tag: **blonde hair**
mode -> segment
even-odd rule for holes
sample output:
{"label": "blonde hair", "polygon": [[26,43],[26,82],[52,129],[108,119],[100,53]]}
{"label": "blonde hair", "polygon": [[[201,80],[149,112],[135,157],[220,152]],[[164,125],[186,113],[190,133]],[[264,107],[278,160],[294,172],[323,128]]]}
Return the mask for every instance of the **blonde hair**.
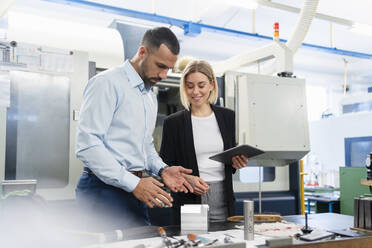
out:
{"label": "blonde hair", "polygon": [[204,74],[208,79],[210,83],[214,83],[214,87],[210,93],[209,97],[208,98],[209,103],[213,104],[217,102],[218,94],[218,87],[215,75],[213,70],[210,64],[207,62],[203,60],[191,60],[187,65],[182,74],[180,85],[180,96],[182,105],[188,110],[190,110],[190,106],[191,104],[188,99],[187,96],[185,86],[185,81],[187,77],[188,76],[193,73],[198,72]]}

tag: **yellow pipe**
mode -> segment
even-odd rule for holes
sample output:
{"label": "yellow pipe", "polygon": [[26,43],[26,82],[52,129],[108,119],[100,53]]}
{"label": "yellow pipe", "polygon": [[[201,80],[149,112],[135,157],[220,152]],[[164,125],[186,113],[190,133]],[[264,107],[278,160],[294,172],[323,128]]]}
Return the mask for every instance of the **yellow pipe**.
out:
{"label": "yellow pipe", "polygon": [[305,209],[304,194],[304,175],[307,175],[307,173],[304,173],[303,164],[303,160],[300,160],[300,192],[301,208],[301,214],[303,215],[305,213]]}

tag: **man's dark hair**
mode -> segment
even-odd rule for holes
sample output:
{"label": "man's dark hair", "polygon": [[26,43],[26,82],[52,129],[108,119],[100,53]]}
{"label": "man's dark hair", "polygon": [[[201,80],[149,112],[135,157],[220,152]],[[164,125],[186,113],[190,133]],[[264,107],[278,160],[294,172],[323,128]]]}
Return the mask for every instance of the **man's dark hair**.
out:
{"label": "man's dark hair", "polygon": [[142,39],[141,44],[142,45],[146,46],[151,49],[149,50],[157,49],[163,44],[167,46],[170,51],[175,55],[179,55],[180,48],[178,40],[174,33],[168,28],[164,27],[158,27],[156,28],[150,29],[146,31]]}

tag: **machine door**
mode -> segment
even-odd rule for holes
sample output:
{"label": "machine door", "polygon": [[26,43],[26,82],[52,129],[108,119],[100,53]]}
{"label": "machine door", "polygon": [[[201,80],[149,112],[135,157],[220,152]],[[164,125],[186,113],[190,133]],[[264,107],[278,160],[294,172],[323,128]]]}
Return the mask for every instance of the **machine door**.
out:
{"label": "machine door", "polygon": [[38,188],[59,188],[64,187],[68,184],[69,170],[69,159],[70,119],[69,115],[70,101],[70,81],[68,77],[48,74],[20,71],[10,71],[11,85],[11,104],[7,111],[6,136],[5,179],[37,179],[38,183]]}

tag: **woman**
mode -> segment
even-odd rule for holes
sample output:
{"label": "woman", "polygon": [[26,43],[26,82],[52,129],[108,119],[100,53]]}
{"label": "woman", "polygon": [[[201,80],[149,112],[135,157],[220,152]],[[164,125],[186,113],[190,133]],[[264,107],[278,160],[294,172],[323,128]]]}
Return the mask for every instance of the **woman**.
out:
{"label": "woman", "polygon": [[169,116],[164,120],[162,142],[160,154],[164,162],[170,165],[180,165],[193,171],[192,175],[183,175],[194,188],[194,194],[187,194],[181,193],[173,194],[174,200],[174,209],[173,220],[174,224],[180,224],[180,205],[187,204],[209,204],[209,221],[224,221],[226,217],[234,215],[234,199],[232,183],[232,173],[246,165],[248,161],[244,155],[233,157],[231,164],[224,164],[208,159],[213,155],[235,146],[235,115],[233,111],[219,106],[213,105],[216,101],[218,96],[218,85],[212,68],[206,61],[192,60],[184,69],[180,85],[180,91],[181,101],[185,109]]}

